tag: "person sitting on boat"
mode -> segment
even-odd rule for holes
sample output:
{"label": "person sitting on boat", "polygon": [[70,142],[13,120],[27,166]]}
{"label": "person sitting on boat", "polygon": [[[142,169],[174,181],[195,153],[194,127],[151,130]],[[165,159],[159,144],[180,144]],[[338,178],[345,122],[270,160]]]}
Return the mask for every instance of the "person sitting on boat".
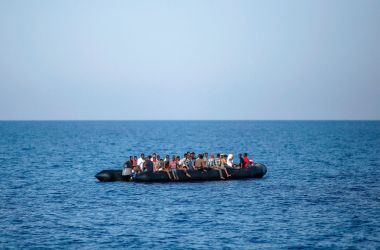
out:
{"label": "person sitting on boat", "polygon": [[217,168],[225,172],[226,176],[229,177],[231,176],[228,172],[226,168],[227,163],[226,160],[225,156],[224,154],[220,154],[220,164]]}
{"label": "person sitting on boat", "polygon": [[158,171],[166,171],[167,169],[165,167],[165,163],[164,159],[161,159],[159,155],[157,155],[158,167]]}
{"label": "person sitting on boat", "polygon": [[161,161],[162,167],[161,168],[166,171],[169,171],[170,169],[170,160],[168,161],[162,161],[164,160]]}
{"label": "person sitting on boat", "polygon": [[141,170],[138,164],[137,163],[138,159],[137,156],[135,156],[133,157],[132,166],[132,174],[135,175],[137,173],[141,172]]}
{"label": "person sitting on boat", "polygon": [[166,166],[166,161],[165,157],[163,160],[159,155],[157,155],[158,163],[158,171],[167,171],[169,169],[168,164]]}
{"label": "person sitting on boat", "polygon": [[250,166],[254,164],[254,161],[249,159],[248,156],[248,154],[246,153],[244,153],[244,168],[248,168]]}
{"label": "person sitting on boat", "polygon": [[[217,162],[214,155],[212,154],[209,159],[207,164],[208,168],[213,169],[218,171],[220,176],[220,179],[224,180],[225,178],[223,176],[222,169],[217,164]],[[219,156],[220,158],[220,153]]]}
{"label": "person sitting on boat", "polygon": [[156,157],[157,155],[158,154],[154,153],[152,154],[150,159],[152,160],[150,161],[153,161],[153,157]]}
{"label": "person sitting on boat", "polygon": [[233,159],[234,161],[234,157],[233,154],[229,154],[227,157],[227,166],[225,167],[229,168],[240,169],[240,166],[236,164],[234,164]]}
{"label": "person sitting on boat", "polygon": [[160,165],[159,161],[155,155],[153,155],[152,160],[151,160],[153,164],[153,171],[156,172],[159,170],[160,166]]}
{"label": "person sitting on boat", "polygon": [[128,176],[132,175],[133,162],[133,158],[131,155],[130,158],[128,161],[126,161],[123,167],[122,176]]}
{"label": "person sitting on boat", "polygon": [[238,156],[239,158],[240,163],[239,161],[239,167],[242,168],[244,167],[244,159],[241,153],[240,152]]}
{"label": "person sitting on boat", "polygon": [[[178,180],[179,179],[177,173],[177,163],[178,165],[176,158],[175,154],[174,156],[173,154],[172,159],[169,163],[170,171],[172,173],[173,177],[174,180]],[[170,177],[170,174],[169,175]]]}
{"label": "person sitting on boat", "polygon": [[196,157],[195,152],[191,152],[190,155],[190,159],[194,161],[193,164],[193,166],[196,159]]}
{"label": "person sitting on boat", "polygon": [[160,155],[157,154],[156,158],[159,163],[160,167],[164,167],[162,166],[164,165],[161,166],[161,161],[162,163],[163,159],[161,159]]}
{"label": "person sitting on boat", "polygon": [[195,161],[194,168],[196,170],[201,170],[205,171],[207,167],[206,163],[203,158],[204,158],[203,154],[199,154],[198,157],[199,158]]}
{"label": "person sitting on boat", "polygon": [[[173,179],[170,174],[171,171],[170,166],[170,162],[166,161],[165,161],[161,159],[159,162],[160,166],[159,164],[159,168],[158,171],[162,171],[166,172],[170,180],[174,180]],[[158,154],[157,157],[159,157]]]}
{"label": "person sitting on boat", "polygon": [[186,166],[189,171],[193,171],[194,169],[194,164],[195,162],[193,158],[194,158],[192,154],[193,153],[186,155],[188,156],[185,162]]}
{"label": "person sitting on boat", "polygon": [[138,160],[137,156],[134,156],[133,159],[133,165],[132,163],[133,167],[133,170],[136,170],[137,166],[137,162]]}
{"label": "person sitting on boat", "polygon": [[227,167],[232,168],[234,167],[233,162],[233,154],[230,154],[227,156],[227,160],[226,161]]}
{"label": "person sitting on boat", "polygon": [[151,161],[154,163],[157,162],[158,158],[159,160],[159,154],[157,159],[157,155],[155,153],[153,154],[152,155]]}
{"label": "person sitting on boat", "polygon": [[163,161],[164,161],[164,162],[165,167],[168,163],[169,166],[170,162],[170,156],[168,155],[166,155]]}
{"label": "person sitting on boat", "polygon": [[186,166],[187,155],[189,154],[185,153],[183,158],[178,161],[178,165],[181,166]]}
{"label": "person sitting on boat", "polygon": [[227,164],[226,159],[226,158],[225,154],[220,154],[220,166],[225,166]]}
{"label": "person sitting on boat", "polygon": [[151,162],[151,158],[153,157],[149,156],[145,158],[144,167],[145,172],[149,172],[150,173],[154,171],[154,165],[152,161]]}
{"label": "person sitting on boat", "polygon": [[210,168],[212,168],[216,166],[216,163],[214,155],[212,154],[208,160],[207,162],[207,166]]}
{"label": "person sitting on boat", "polygon": [[216,166],[220,166],[221,164],[221,154],[219,153],[217,153],[215,160],[215,162]]}
{"label": "person sitting on boat", "polygon": [[208,154],[206,151],[204,154],[204,160],[206,163],[207,166],[208,158],[209,160]]}
{"label": "person sitting on boat", "polygon": [[177,169],[180,170],[184,171],[185,175],[190,178],[191,178],[191,176],[188,172],[188,169],[185,163],[185,160],[182,159],[182,161],[179,156],[176,157],[177,165]]}
{"label": "person sitting on boat", "polygon": [[139,166],[140,170],[140,171],[144,171],[144,167],[145,159],[144,154],[141,154],[140,158],[137,160],[137,165]]}

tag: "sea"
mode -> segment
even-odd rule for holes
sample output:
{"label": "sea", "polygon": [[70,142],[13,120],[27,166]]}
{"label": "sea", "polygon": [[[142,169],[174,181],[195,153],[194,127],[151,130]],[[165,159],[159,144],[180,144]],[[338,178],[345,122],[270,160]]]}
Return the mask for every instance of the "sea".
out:
{"label": "sea", "polygon": [[[0,249],[128,249],[132,248],[149,249],[380,249],[380,121],[1,121],[0,129]],[[158,153],[162,156],[167,154],[183,155],[185,151],[234,154],[236,159],[238,153],[248,153],[250,158],[267,166],[268,172],[262,179],[234,180],[187,183],[154,183],[150,184],[118,182],[103,183],[96,180],[95,174],[104,169],[121,169],[124,162],[130,155]]]}

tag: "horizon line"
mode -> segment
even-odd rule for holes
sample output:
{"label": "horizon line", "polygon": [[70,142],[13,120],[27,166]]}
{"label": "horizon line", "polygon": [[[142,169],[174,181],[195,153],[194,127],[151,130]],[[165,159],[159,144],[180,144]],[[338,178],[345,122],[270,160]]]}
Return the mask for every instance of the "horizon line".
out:
{"label": "horizon line", "polygon": [[67,122],[73,121],[71,122],[82,121],[94,122],[103,121],[128,121],[135,122],[146,121],[146,122],[163,121],[206,121],[204,122],[211,121],[267,121],[380,121],[380,119],[0,119],[0,122],[58,122],[63,121],[61,122],[69,121]]}

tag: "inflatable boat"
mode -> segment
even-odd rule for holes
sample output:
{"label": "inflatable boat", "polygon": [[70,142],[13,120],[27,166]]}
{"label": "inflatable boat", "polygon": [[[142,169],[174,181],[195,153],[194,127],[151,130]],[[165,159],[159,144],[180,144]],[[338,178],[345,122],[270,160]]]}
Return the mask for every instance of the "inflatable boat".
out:
{"label": "inflatable boat", "polygon": [[[168,173],[164,171],[154,172],[145,172],[137,174],[134,176],[122,176],[122,170],[104,170],[96,174],[95,176],[99,181],[104,182],[123,181],[146,182],[181,182],[204,181],[221,180],[219,170],[210,169],[205,171],[200,170],[190,171],[188,172],[191,177],[186,176],[185,172],[181,170],[177,170],[178,180],[171,180],[168,175]],[[226,168],[231,177],[227,177],[224,171],[222,171],[225,180],[235,179],[262,178],[266,174],[267,170],[266,166],[263,164],[257,163],[247,168]]]}

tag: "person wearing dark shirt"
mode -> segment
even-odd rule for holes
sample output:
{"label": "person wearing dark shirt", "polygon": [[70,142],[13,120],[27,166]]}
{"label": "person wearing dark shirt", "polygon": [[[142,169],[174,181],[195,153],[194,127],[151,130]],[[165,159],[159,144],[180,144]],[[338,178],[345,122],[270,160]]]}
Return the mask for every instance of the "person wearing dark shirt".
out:
{"label": "person wearing dark shirt", "polygon": [[195,163],[196,157],[195,156],[195,152],[191,152],[190,156],[191,154],[191,161],[192,159]]}
{"label": "person wearing dark shirt", "polygon": [[168,155],[166,155],[164,159],[164,166],[167,167],[165,166],[169,165],[170,161],[170,156]]}
{"label": "person wearing dark shirt", "polygon": [[145,165],[144,167],[146,172],[153,172],[153,169],[154,165],[152,161],[151,162],[151,158],[153,157],[149,156],[145,158],[145,162],[144,165]]}
{"label": "person wearing dark shirt", "polygon": [[241,153],[240,152],[238,156],[239,158],[240,163],[239,161],[239,167],[242,168],[244,167],[244,159]]}
{"label": "person wearing dark shirt", "polygon": [[132,164],[133,158],[131,155],[129,160],[125,162],[122,173],[122,176],[130,176],[132,174],[133,162]]}
{"label": "person wearing dark shirt", "polygon": [[185,163],[189,171],[193,171],[194,170],[194,166],[195,160],[193,160],[194,156],[193,158],[192,154],[188,154]]}

